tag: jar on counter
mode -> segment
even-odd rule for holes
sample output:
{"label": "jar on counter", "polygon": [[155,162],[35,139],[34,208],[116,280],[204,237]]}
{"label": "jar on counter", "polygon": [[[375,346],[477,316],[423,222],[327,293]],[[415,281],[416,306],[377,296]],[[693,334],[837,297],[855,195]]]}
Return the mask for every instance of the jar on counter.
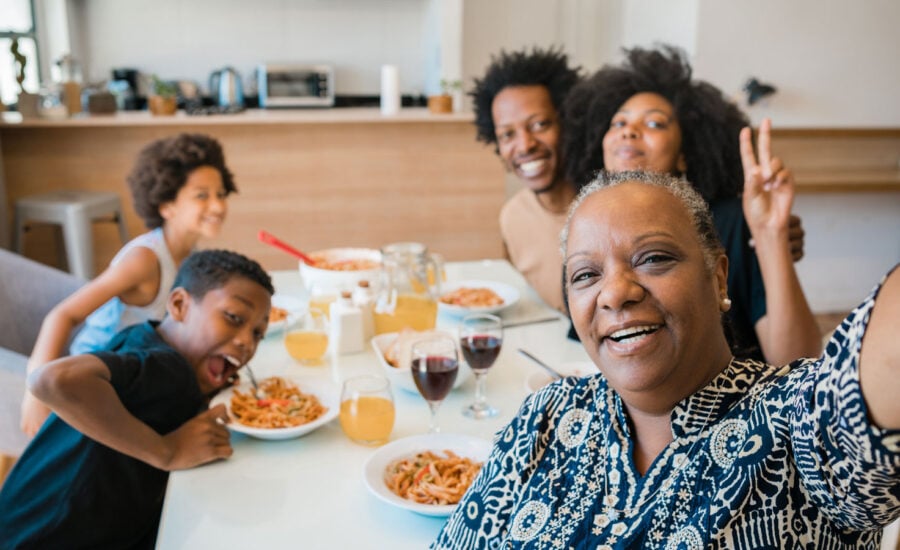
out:
{"label": "jar on counter", "polygon": [[39,92],[40,99],[39,104],[39,114],[42,118],[53,119],[64,119],[68,117],[68,112],[62,98],[62,92],[59,86],[55,85],[51,85],[42,87]]}

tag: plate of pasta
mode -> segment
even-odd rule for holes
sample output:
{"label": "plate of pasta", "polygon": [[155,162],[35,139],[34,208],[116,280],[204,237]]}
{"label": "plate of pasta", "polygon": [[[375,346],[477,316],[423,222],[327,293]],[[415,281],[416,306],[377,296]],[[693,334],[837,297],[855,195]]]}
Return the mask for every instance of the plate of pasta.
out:
{"label": "plate of pasta", "polygon": [[518,302],[520,294],[516,288],[507,284],[495,281],[485,280],[467,280],[445,285],[438,301],[439,310],[445,313],[458,316],[474,313],[496,313],[506,309]]}
{"label": "plate of pasta", "polygon": [[228,429],[260,439],[278,440],[300,437],[330,422],[339,415],[339,389],[330,382],[314,379],[295,379],[273,376],[258,381],[260,390],[256,393],[249,382],[223,390],[211,402],[210,407],[224,402],[229,414]]}
{"label": "plate of pasta", "polygon": [[293,296],[282,294],[276,294],[272,296],[269,320],[267,331],[267,335],[275,333],[282,330],[296,322],[305,307],[304,302],[298,298]]}
{"label": "plate of pasta", "polygon": [[379,448],[365,463],[363,475],[365,485],[374,496],[391,505],[428,516],[445,517],[451,514],[476,476],[490,452],[492,445],[490,441],[465,435],[437,433],[407,437],[389,443]]}

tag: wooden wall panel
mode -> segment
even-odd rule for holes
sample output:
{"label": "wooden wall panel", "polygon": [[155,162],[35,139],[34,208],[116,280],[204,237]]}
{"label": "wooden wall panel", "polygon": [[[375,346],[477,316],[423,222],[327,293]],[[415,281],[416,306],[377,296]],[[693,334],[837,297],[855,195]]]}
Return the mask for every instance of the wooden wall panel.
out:
{"label": "wooden wall panel", "polygon": [[[133,211],[125,179],[140,148],[152,140],[182,131],[206,132],[222,142],[229,167],[234,172],[239,193],[229,200],[229,215],[220,237],[201,246],[228,247],[252,256],[269,269],[287,268],[296,265],[292,258],[255,240],[257,231],[263,228],[306,251],[336,246],[378,247],[392,241],[419,240],[452,261],[502,256],[497,217],[505,197],[503,171],[492,150],[475,142],[471,121],[445,122],[381,122],[376,123],[240,124],[48,127],[0,126],[9,205],[23,195],[65,188],[116,190],[123,198],[129,230],[133,236],[145,229]],[[52,264],[57,259],[53,232],[36,230],[28,236],[26,254]],[[113,229],[95,225],[97,249],[96,267],[101,270],[120,246]]]}

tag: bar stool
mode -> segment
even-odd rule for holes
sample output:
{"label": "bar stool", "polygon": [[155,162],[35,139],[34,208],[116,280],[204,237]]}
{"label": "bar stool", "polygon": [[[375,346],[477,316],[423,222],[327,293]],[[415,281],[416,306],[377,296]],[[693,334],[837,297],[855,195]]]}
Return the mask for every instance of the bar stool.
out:
{"label": "bar stool", "polygon": [[122,213],[121,202],[117,194],[109,192],[87,191],[58,191],[43,194],[24,197],[15,202],[15,250],[21,254],[28,220],[60,225],[62,229],[67,261],[71,273],[86,280],[93,278],[93,250],[92,221],[113,221],[117,223],[123,244],[129,240]]}

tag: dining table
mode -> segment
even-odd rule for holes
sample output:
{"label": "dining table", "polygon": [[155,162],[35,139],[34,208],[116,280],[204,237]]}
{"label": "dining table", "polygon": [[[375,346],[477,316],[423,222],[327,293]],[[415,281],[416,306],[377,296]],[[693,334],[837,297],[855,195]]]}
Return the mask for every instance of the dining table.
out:
{"label": "dining table", "polygon": [[[439,533],[447,518],[422,515],[385,503],[369,491],[364,482],[364,464],[379,448],[356,444],[344,434],[337,419],[300,437],[282,440],[261,440],[239,433],[231,433],[232,457],[190,469],[170,473],[157,542],[158,550],[214,548],[394,549],[426,549]],[[488,402],[500,411],[495,417],[475,420],[462,415],[462,409],[474,400],[474,376],[449,393],[437,412],[441,433],[460,434],[490,441],[514,417],[542,370],[516,350],[523,349],[551,366],[590,363],[582,344],[567,338],[570,320],[545,304],[507,260],[491,259],[445,263],[445,282],[473,280],[498,281],[519,290],[518,302],[498,313],[504,324],[502,350],[486,376]],[[249,364],[256,379],[277,375],[302,380],[330,381],[337,392],[342,381],[354,375],[382,373],[383,368],[372,346],[351,355],[330,355],[327,366],[301,366],[288,355],[278,331],[266,335]],[[423,396],[395,387],[393,393],[396,415],[390,442],[428,432],[430,410]],[[302,301],[306,291],[299,271],[271,271],[276,295],[293,295]],[[437,317],[437,329],[455,330],[461,319],[442,310]]]}

